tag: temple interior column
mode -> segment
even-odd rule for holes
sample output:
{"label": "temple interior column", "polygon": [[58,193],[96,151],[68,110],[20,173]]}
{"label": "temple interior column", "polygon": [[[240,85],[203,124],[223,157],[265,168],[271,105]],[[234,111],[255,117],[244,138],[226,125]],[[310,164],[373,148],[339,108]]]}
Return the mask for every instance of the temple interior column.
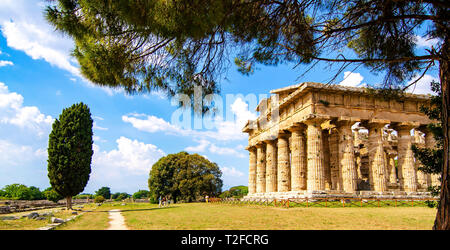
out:
{"label": "temple interior column", "polygon": [[278,138],[278,145],[277,143],[278,149],[278,182],[277,186],[278,188],[278,192],[285,192],[290,191],[290,180],[290,170],[289,147],[289,139],[287,134],[280,134]]}
{"label": "temple interior column", "polygon": [[290,129],[291,133],[291,159],[292,157],[291,165],[291,190],[293,191],[306,190],[307,176],[306,177],[307,171],[306,144],[305,131],[305,126],[297,126]]}
{"label": "temple interior column", "polygon": [[265,155],[266,148],[266,144],[262,142],[261,142],[256,145],[257,149],[257,168],[256,175],[257,179],[256,184],[256,192],[259,193],[264,193],[266,188],[266,179],[265,181],[266,175],[266,153]]}
{"label": "temple interior column", "polygon": [[323,190],[325,190],[325,178],[323,162],[323,154],[322,131],[321,124],[323,121],[323,119],[311,119],[304,122],[307,126],[307,188],[308,192]]}
{"label": "temple interior column", "polygon": [[348,121],[338,121],[337,124],[337,128],[339,132],[339,160],[341,172],[343,187],[343,191],[348,192],[355,192],[357,189],[357,173],[355,161],[353,135],[351,127],[354,122]]}
{"label": "temple interior column", "polygon": [[331,189],[333,190],[337,190],[342,191],[343,189],[341,173],[340,169],[339,152],[339,136],[338,131],[336,128],[332,128],[330,132],[331,132],[329,136],[330,167],[331,183]]}
{"label": "temple interior column", "polygon": [[267,140],[269,141],[265,141],[267,146],[266,149],[266,192],[277,192],[277,141],[275,140]]}
{"label": "temple interior column", "polygon": [[[415,169],[417,174],[417,178],[418,188],[423,189],[427,189],[427,188],[429,185],[427,177],[427,174],[422,171],[419,170],[419,168],[423,166],[419,159],[415,158]],[[415,129],[414,132],[414,136],[413,141],[416,145],[418,147],[422,148],[425,146],[423,141],[422,138],[421,133],[419,130]]]}
{"label": "temple interior column", "polygon": [[383,132],[382,128],[389,122],[383,122],[369,122],[366,126],[369,131],[369,148],[368,146],[369,153],[369,182],[372,190],[379,192],[383,192],[388,190],[387,183],[387,178],[385,157],[384,153],[383,140]]}
{"label": "temple interior column", "polygon": [[397,182],[397,176],[396,172],[395,161],[396,153],[394,152],[388,152],[387,155],[387,162],[389,179],[389,183],[396,184]]}
{"label": "temple interior column", "polygon": [[248,147],[249,155],[249,178],[248,189],[248,193],[251,194],[256,192],[256,171],[257,159],[257,155],[256,148],[254,147]]}
{"label": "temple interior column", "polygon": [[323,154],[323,158],[325,181],[325,190],[330,190],[332,185],[331,182],[331,178],[330,159],[330,155],[329,136],[329,131],[330,130],[326,129],[322,130],[322,134]]}
{"label": "temple interior column", "polygon": [[406,124],[397,124],[394,128],[398,134],[398,176],[400,184],[401,189],[407,192],[417,192],[417,178],[415,168],[414,156],[411,148],[412,142],[412,138],[410,132],[414,126]]}

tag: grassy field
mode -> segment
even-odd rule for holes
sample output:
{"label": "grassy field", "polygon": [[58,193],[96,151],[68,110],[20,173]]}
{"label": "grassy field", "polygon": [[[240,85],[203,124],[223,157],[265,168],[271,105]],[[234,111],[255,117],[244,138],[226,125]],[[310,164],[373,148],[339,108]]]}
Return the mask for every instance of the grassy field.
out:
{"label": "grassy field", "polygon": [[104,229],[108,227],[108,209],[121,209],[127,225],[130,229],[139,230],[145,229],[150,230],[182,230],[186,229],[199,230],[222,230],[226,229],[235,230],[284,230],[288,229],[297,230],[428,230],[432,227],[436,211],[427,207],[402,207],[360,208],[356,207],[340,208],[283,208],[259,206],[196,203],[186,204],[176,204],[166,208],[158,208],[157,205],[136,203],[123,206],[119,204],[105,204],[93,211],[85,213],[79,218],[57,229],[65,230],[88,229]]}
{"label": "grassy field", "polygon": [[[126,224],[130,229],[139,230],[182,230],[186,229],[199,230],[289,230],[430,230],[434,221],[436,210],[425,206],[413,207],[337,207],[333,208],[317,207],[302,208],[304,207],[285,208],[255,205],[208,204],[202,203],[177,204],[159,209],[157,205],[145,203],[135,203],[122,206],[119,202],[100,206],[91,205],[85,206],[83,214],[74,220],[60,226],[56,230],[103,230],[108,228],[109,224],[108,211],[114,209],[120,209],[125,218]],[[32,230],[47,225],[49,221],[39,221],[23,218],[15,221],[0,221],[0,230]],[[54,214],[55,217],[66,218],[70,216],[68,212],[62,211]]]}
{"label": "grassy field", "polygon": [[[25,218],[21,218],[17,220],[0,220],[0,230],[34,230],[45,226],[50,223],[51,218],[49,217],[45,220],[37,220]],[[66,219],[72,216],[71,211],[61,211],[58,209],[47,209],[45,210],[33,211],[0,215],[3,216],[16,216],[21,217],[22,215],[26,215],[32,212],[40,212],[38,213],[48,212],[52,211],[54,217],[60,218],[62,219]]]}

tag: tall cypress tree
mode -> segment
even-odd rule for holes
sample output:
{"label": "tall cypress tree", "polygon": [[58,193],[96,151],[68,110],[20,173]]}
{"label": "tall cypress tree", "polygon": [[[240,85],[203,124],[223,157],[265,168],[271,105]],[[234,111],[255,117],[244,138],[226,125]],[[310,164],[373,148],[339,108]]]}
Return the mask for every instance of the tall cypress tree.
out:
{"label": "tall cypress tree", "polygon": [[71,210],[72,197],[83,191],[89,179],[91,171],[91,161],[93,153],[92,146],[93,142],[92,138],[93,134],[92,130],[93,124],[89,107],[83,103],[75,104],[68,108],[64,109],[58,119],[56,119],[52,126],[52,131],[49,136],[48,155],[48,176],[52,187],[57,193],[66,198],[67,204],[67,208]]}

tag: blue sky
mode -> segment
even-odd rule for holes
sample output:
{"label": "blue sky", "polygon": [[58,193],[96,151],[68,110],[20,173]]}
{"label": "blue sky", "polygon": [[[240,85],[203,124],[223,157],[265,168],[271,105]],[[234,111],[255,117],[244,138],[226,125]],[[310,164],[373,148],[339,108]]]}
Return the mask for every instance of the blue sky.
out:
{"label": "blue sky", "polygon": [[[276,67],[260,67],[252,76],[242,76],[232,66],[221,85],[224,109],[231,115],[215,121],[212,129],[181,128],[173,119],[177,113],[177,107],[171,104],[171,101],[159,93],[129,96],[125,95],[122,90],[97,87],[82,77],[76,62],[69,54],[74,44],[70,39],[54,32],[52,27],[46,23],[42,16],[45,1],[29,0],[1,0],[0,5],[0,188],[13,183],[19,183],[44,189],[50,186],[47,176],[47,144],[52,122],[57,118],[63,109],[79,102],[84,102],[90,107],[94,122],[94,152],[91,177],[84,191],[91,194],[103,186],[110,187],[112,192],[124,192],[133,193],[140,189],[148,189],[147,185],[148,175],[151,167],[161,156],[182,151],[200,154],[217,163],[223,172],[224,190],[235,185],[247,185],[248,171],[247,135],[239,132],[246,120],[256,116],[255,105],[238,96],[259,95],[268,95],[270,90],[306,81],[327,82],[334,73],[323,66],[317,67],[301,79],[297,79],[304,67],[292,69],[292,65],[283,65]],[[336,80],[336,84],[356,86],[381,82],[381,78],[372,74],[367,70],[360,68],[354,72],[344,71]],[[414,89],[414,93],[429,93],[429,81],[437,78],[437,71],[429,71]],[[418,37],[419,48],[426,48],[437,42]],[[234,97],[227,101],[226,94]]]}

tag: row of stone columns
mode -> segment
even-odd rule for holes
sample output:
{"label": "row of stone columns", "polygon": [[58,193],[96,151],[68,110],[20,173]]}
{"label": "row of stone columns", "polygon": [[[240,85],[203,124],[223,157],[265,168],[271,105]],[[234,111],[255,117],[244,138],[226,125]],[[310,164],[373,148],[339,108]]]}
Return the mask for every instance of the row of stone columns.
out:
{"label": "row of stone columns", "polygon": [[[352,126],[355,122],[348,120],[341,120],[334,123],[335,127],[329,130],[323,130],[321,126],[323,119],[311,119],[288,130],[279,134],[278,138],[262,141],[254,146],[248,148],[249,152],[249,193],[281,192],[306,190],[310,191],[333,190],[348,192],[356,192],[359,175],[358,171],[357,162],[354,151],[354,140]],[[411,148],[412,139],[409,131],[413,128],[409,125],[397,125],[393,127],[398,132],[398,175],[397,175],[394,162],[395,154],[386,154],[383,147],[383,127],[389,122],[381,121],[361,124],[369,130],[368,152],[369,156],[369,182],[371,190],[379,192],[388,191],[388,183],[396,183],[398,178],[401,189],[408,192],[415,192],[418,188],[417,184],[423,176],[418,177],[417,168]],[[425,146],[431,147],[434,139],[430,132],[425,134]]]}

